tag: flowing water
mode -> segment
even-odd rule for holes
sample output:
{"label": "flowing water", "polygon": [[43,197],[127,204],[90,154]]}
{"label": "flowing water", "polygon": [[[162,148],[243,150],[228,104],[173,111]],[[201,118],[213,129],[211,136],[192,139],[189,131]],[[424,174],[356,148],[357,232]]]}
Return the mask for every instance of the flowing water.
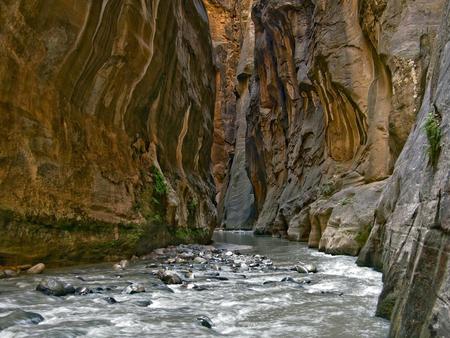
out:
{"label": "flowing water", "polygon": [[[304,244],[266,237],[255,237],[248,233],[218,232],[213,237],[219,248],[237,244],[243,254],[260,254],[270,258],[279,270],[248,272],[244,275],[222,272],[229,280],[203,280],[196,283],[207,288],[201,292],[179,286],[170,286],[174,293],[148,287],[147,292],[129,295],[120,293],[130,282],[149,283],[151,270],[144,261],[133,264],[119,274],[106,264],[46,271],[45,276],[26,276],[0,281],[0,317],[17,308],[41,314],[46,320],[35,326],[15,325],[0,332],[0,337],[207,337],[374,337],[387,337],[389,322],[374,316],[377,298],[382,288],[381,274],[370,269],[357,267],[353,257],[327,255],[307,248]],[[50,277],[63,279],[77,286],[100,287],[105,290],[100,293],[60,297],[48,296],[34,290],[40,279]],[[301,274],[282,268],[291,266],[299,260],[315,264],[320,272],[307,275],[312,283],[299,286],[288,283],[263,283],[269,281],[279,281],[284,277],[304,278]],[[211,329],[201,326],[196,319],[200,315],[207,315],[215,325]],[[154,303],[146,307],[138,306],[138,300],[149,300]],[[114,297],[119,303],[108,304],[104,297]],[[83,281],[76,277],[81,276]]]}

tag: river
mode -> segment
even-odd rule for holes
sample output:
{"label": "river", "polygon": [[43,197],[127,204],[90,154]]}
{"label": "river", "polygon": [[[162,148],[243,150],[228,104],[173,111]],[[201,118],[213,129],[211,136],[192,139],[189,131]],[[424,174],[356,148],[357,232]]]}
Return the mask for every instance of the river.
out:
{"label": "river", "polygon": [[[205,288],[202,292],[177,285],[169,285],[173,291],[153,288],[149,285],[151,269],[146,261],[138,261],[119,273],[111,268],[111,264],[101,264],[52,270],[47,270],[44,275],[24,276],[0,281],[0,316],[6,315],[12,310],[17,308],[41,314],[45,320],[37,325],[14,325],[0,332],[0,337],[198,337],[324,337],[336,338],[387,337],[390,322],[374,316],[377,299],[382,287],[381,274],[371,269],[356,266],[354,257],[329,255],[307,248],[306,244],[268,237],[256,237],[247,232],[216,232],[213,237],[217,247],[229,250],[235,248],[245,255],[259,254],[271,259],[276,269],[251,271],[236,273],[224,269],[220,274],[229,280],[200,279],[194,283]],[[34,290],[40,279],[54,277],[74,284],[101,290],[87,295],[72,295],[61,297],[48,296]],[[287,269],[300,260],[317,265],[318,273],[305,275]],[[128,295],[121,292],[131,282],[145,285],[148,292]],[[208,316],[214,324],[212,328],[201,326],[196,318],[201,315]],[[303,281],[310,280],[310,284],[280,283],[281,279],[289,276]],[[114,297],[116,304],[107,304],[105,297]],[[145,301],[152,301],[151,305],[145,307]]]}

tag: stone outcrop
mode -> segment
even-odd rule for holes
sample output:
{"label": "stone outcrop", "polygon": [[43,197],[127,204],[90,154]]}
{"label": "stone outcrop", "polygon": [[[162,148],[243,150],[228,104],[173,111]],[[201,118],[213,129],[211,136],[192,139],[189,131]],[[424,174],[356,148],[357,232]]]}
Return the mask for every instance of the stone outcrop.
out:
{"label": "stone outcrop", "polygon": [[448,74],[449,4],[447,0],[425,1],[405,1],[387,0],[349,1],[257,0],[252,13],[255,26],[254,71],[250,79],[250,104],[247,114],[247,130],[246,151],[248,171],[254,191],[257,216],[255,231],[307,242],[311,246],[329,253],[359,255],[359,263],[383,270],[385,283],[378,307],[378,314],[392,319],[391,337],[414,337],[445,336],[450,332],[449,317],[449,270],[448,208],[449,202],[448,151],[449,81]]}
{"label": "stone outcrop", "polygon": [[44,260],[48,262],[89,261],[141,252],[170,243],[193,240],[208,241],[215,222],[214,188],[210,172],[214,101],[214,71],[206,10],[200,0],[148,1],[24,1],[0,2],[0,210],[0,264]]}
{"label": "stone outcrop", "polygon": [[247,124],[246,119],[249,103],[249,78],[253,71],[254,27],[251,18],[251,7],[254,0],[205,0],[205,4],[208,11],[215,63],[217,69],[216,78],[216,93],[214,123],[214,141],[212,151],[212,157],[213,173],[217,190],[216,201],[218,205],[218,221],[221,226],[227,229],[252,229],[254,218],[254,204],[253,189],[246,170],[246,156],[245,149]]}

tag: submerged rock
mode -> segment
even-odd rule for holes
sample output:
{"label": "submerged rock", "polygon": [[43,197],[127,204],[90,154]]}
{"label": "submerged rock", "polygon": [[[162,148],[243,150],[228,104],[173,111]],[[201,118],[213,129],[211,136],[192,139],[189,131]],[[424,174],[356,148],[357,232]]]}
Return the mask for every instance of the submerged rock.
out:
{"label": "submerged rock", "polygon": [[197,320],[200,324],[201,325],[207,328],[209,328],[211,329],[213,325],[213,323],[211,319],[209,317],[205,316],[202,315],[202,316],[197,317]]}
{"label": "submerged rock", "polygon": [[115,304],[117,303],[116,299],[115,299],[112,297],[105,297],[104,300],[109,304]]}
{"label": "submerged rock", "polygon": [[140,301],[135,301],[134,304],[141,307],[146,307],[150,306],[153,302],[149,300],[138,300]]}
{"label": "submerged rock", "polygon": [[37,313],[32,312],[28,312],[18,309],[20,310],[15,310],[9,314],[0,318],[0,331],[5,329],[11,326],[18,325],[24,325],[37,324],[44,321],[44,317]]}
{"label": "submerged rock", "polygon": [[49,280],[44,280],[39,283],[36,288],[36,290],[41,292],[47,295],[59,296],[63,296],[75,293],[75,289],[71,284],[65,283],[56,279],[47,279]]}

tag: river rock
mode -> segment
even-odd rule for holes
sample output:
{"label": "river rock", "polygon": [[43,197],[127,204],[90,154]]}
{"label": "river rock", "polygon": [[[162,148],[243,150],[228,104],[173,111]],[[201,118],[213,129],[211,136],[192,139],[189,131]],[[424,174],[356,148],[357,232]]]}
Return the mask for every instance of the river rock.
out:
{"label": "river rock", "polygon": [[115,304],[117,303],[116,299],[115,299],[112,297],[105,297],[104,300],[109,304]]}
{"label": "river rock", "polygon": [[39,283],[36,288],[36,290],[41,292],[47,295],[60,296],[64,296],[69,294],[73,294],[75,293],[75,289],[71,284],[65,283],[56,279],[47,279],[49,280],[44,280]]}
{"label": "river rock", "polygon": [[44,321],[44,317],[37,313],[24,311],[19,309],[20,310],[15,310],[9,314],[5,316],[0,317],[0,331],[5,329],[11,326],[18,325],[24,325],[37,324]]}
{"label": "river rock", "polygon": [[193,261],[194,263],[199,264],[206,264],[207,262],[207,260],[205,258],[201,257],[195,257],[195,259]]}
{"label": "river rock", "polygon": [[42,263],[38,263],[27,270],[27,273],[34,274],[40,274],[44,271],[46,266]]}
{"label": "river rock", "polygon": [[77,287],[75,290],[75,294],[80,295],[86,295],[92,293],[93,293],[93,291],[87,287]]}
{"label": "river rock", "polygon": [[211,329],[213,325],[213,323],[211,319],[209,317],[205,316],[202,315],[202,316],[197,317],[197,320],[200,324],[201,325],[207,328]]}
{"label": "river rock", "polygon": [[291,270],[294,270],[300,273],[316,273],[317,271],[317,267],[313,264],[307,264],[300,262]]}
{"label": "river rock", "polygon": [[167,270],[159,270],[157,274],[158,278],[159,278],[166,284],[182,284],[182,281],[180,277],[175,271]]}
{"label": "river rock", "polygon": [[133,294],[146,292],[146,290],[144,286],[143,285],[134,283],[126,287],[122,292],[122,293],[129,294]]}
{"label": "river rock", "polygon": [[149,300],[137,300],[139,301],[135,301],[134,304],[141,307],[146,307],[150,306],[153,302]]}
{"label": "river rock", "polygon": [[127,260],[121,260],[120,262],[113,265],[113,269],[118,271],[126,269],[129,265],[129,261]]}

